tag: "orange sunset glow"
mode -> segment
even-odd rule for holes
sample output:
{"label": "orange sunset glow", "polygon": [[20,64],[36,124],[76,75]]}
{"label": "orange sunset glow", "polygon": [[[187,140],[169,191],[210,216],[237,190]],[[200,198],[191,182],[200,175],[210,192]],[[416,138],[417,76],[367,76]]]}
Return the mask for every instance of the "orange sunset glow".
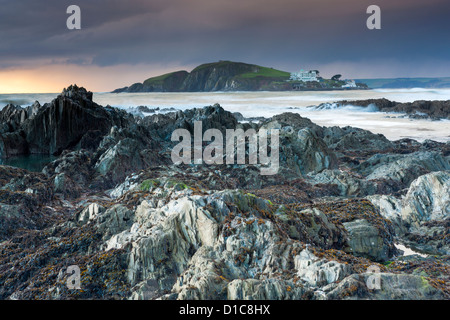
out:
{"label": "orange sunset glow", "polygon": [[180,66],[174,65],[165,67],[148,65],[138,65],[134,66],[126,65],[121,65],[102,67],[91,65],[47,65],[34,68],[12,70],[0,70],[0,94],[13,93],[55,93],[60,92],[63,88],[75,83],[89,88],[95,92],[106,92],[118,87],[124,86],[130,83],[163,73],[173,68],[180,68]]}

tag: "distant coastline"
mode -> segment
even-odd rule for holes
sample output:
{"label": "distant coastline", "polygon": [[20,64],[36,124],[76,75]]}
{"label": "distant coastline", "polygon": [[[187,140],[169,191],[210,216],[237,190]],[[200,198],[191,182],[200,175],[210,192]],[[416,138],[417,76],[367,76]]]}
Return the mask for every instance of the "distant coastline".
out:
{"label": "distant coastline", "polygon": [[430,77],[419,77],[415,78],[385,78],[363,79],[357,79],[356,81],[364,83],[368,85],[372,89],[402,89],[421,88],[428,89],[433,88],[437,89],[450,88],[450,77],[438,77],[434,78]]}

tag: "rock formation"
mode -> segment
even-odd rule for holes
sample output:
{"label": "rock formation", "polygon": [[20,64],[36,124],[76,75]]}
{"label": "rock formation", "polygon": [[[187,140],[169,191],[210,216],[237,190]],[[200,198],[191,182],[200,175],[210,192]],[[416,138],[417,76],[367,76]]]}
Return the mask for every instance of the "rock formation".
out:
{"label": "rock formation", "polygon": [[[393,141],[357,128],[321,127],[297,114],[285,113],[257,123],[239,123],[236,117],[218,105],[143,117],[95,104],[90,93],[84,89],[71,86],[50,103],[26,109],[10,106],[1,113],[1,151],[3,155],[24,154],[31,152],[54,153],[59,155],[39,173],[0,165],[0,299],[379,299],[450,299],[449,218],[450,161],[448,144],[428,141],[421,143],[409,140]],[[179,127],[192,132],[194,121],[203,121],[203,129],[216,128],[222,131],[228,128],[275,128],[280,130],[280,171],[274,176],[262,176],[257,165],[175,165],[170,161],[171,133]],[[67,267],[77,264],[81,271],[81,291],[67,288]],[[398,248],[400,244],[421,254],[406,255]],[[370,288],[374,275],[381,282],[378,288]]]}

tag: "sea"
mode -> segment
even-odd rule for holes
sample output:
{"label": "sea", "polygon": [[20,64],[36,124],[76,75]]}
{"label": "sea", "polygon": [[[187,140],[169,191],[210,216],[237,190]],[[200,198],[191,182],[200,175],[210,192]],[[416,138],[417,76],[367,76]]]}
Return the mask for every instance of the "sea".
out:
{"label": "sea", "polygon": [[[339,108],[333,107],[332,103],[344,100],[359,100],[385,98],[396,102],[412,102],[418,100],[450,100],[450,89],[434,89],[417,88],[413,89],[384,89],[333,91],[296,91],[274,92],[222,92],[168,93],[120,93],[98,92],[93,94],[93,100],[100,105],[104,106],[108,105],[128,110],[140,106],[146,106],[151,109],[159,108],[159,113],[168,110],[183,110],[191,108],[199,108],[217,103],[230,112],[239,112],[245,117],[268,117],[285,112],[293,112],[310,119],[315,123],[322,126],[352,126],[383,134],[390,140],[397,140],[403,138],[411,138],[421,142],[427,139],[443,142],[450,141],[450,120],[424,120],[412,119],[400,113],[386,113],[370,107],[367,108],[349,105]],[[34,94],[0,94],[0,109],[9,103],[25,107],[37,101],[42,104],[49,102],[56,97],[57,93]],[[313,108],[323,103],[330,103],[330,107],[325,109]]]}

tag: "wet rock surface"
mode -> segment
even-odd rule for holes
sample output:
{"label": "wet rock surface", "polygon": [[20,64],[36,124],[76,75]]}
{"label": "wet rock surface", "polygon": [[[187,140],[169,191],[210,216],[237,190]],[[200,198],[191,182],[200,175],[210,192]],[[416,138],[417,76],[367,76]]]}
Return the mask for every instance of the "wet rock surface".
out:
{"label": "wet rock surface", "polygon": [[[253,123],[239,123],[239,118],[217,105],[143,117],[112,108],[95,105],[89,92],[82,88],[69,87],[53,103],[24,110],[10,106],[1,115],[2,152],[16,150],[6,137],[11,134],[20,134],[14,141],[28,151],[37,149],[59,155],[39,173],[0,165],[0,299],[450,299],[449,229],[450,225],[450,162],[448,144],[429,141],[422,143],[411,140],[388,141],[385,137],[356,128],[321,127],[297,114],[287,113]],[[172,130],[181,128],[193,133],[195,121],[202,121],[203,129],[216,128],[225,133],[227,129],[280,129],[280,169],[276,175],[260,175],[261,165],[174,165],[170,158]],[[81,269],[80,291],[67,288],[68,267],[74,265]],[[405,255],[399,244],[421,254]],[[72,126],[68,126],[59,115],[71,115]]]}
{"label": "wet rock surface", "polygon": [[381,99],[373,99],[350,101],[345,100],[330,104],[328,103],[322,104],[316,107],[317,109],[337,108],[349,105],[354,106],[371,107],[383,112],[394,112],[406,114],[409,117],[415,119],[429,119],[433,120],[450,119],[450,100],[440,100],[428,101],[422,100],[406,103],[402,103],[388,100],[388,99],[383,98]]}

